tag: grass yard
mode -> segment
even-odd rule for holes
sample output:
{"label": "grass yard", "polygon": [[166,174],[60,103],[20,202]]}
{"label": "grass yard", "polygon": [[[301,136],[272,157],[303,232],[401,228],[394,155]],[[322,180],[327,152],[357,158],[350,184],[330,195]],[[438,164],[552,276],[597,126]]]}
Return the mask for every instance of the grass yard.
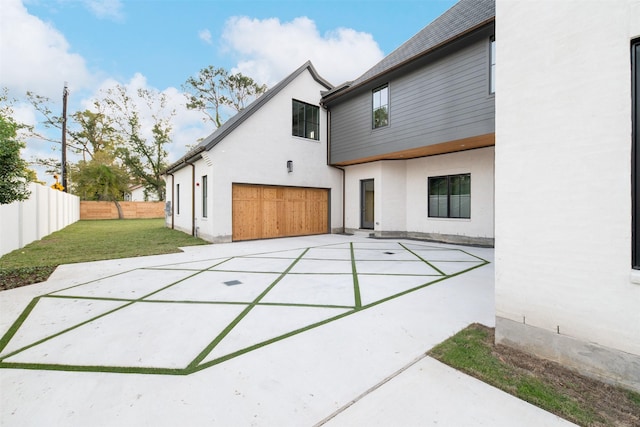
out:
{"label": "grass yard", "polygon": [[442,362],[572,422],[584,426],[640,426],[640,394],[616,387],[585,377],[567,369],[556,363],[542,359],[533,356],[502,345],[494,345],[494,330],[475,323],[432,349],[428,354]]}
{"label": "grass yard", "polygon": [[0,257],[0,291],[46,280],[58,265],[81,262],[162,254],[180,252],[179,247],[208,244],[202,240],[178,231],[166,228],[162,219],[105,220],[79,221],[40,240]]}

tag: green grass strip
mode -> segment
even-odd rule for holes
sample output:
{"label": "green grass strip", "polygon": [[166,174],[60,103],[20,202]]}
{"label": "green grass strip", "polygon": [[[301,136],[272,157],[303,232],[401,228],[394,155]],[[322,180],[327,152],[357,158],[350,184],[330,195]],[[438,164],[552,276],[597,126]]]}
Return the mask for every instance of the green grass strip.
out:
{"label": "green grass strip", "polygon": [[317,308],[340,309],[345,309],[352,310],[356,307],[351,306],[335,305],[308,304],[302,303],[287,303],[267,302],[257,304],[260,306],[272,306],[289,307],[312,308]]}
{"label": "green grass strip", "polygon": [[23,347],[12,352],[0,358],[0,362],[4,363],[4,359],[8,358],[14,355],[36,346],[73,330],[93,321],[113,313],[134,304],[134,302],[130,302],[101,314],[82,322],[65,329],[47,337],[41,339]]}
{"label": "green grass strip", "polygon": [[437,283],[483,266],[490,262],[486,261],[484,263],[472,267],[468,269],[448,276],[440,277],[434,280],[374,302],[370,303],[359,308],[352,307],[352,310],[295,330],[234,352],[220,357],[200,365],[190,368],[192,372],[196,372],[229,360],[265,346],[318,327],[351,315],[359,311],[365,310],[391,300],[416,291]]}
{"label": "green grass strip", "polygon": [[71,289],[87,285],[103,280],[111,278],[129,273],[136,270],[135,268],[130,270],[122,271],[117,273],[102,277],[86,282],[70,286],[69,287],[60,289],[44,294],[44,296],[50,296],[56,293],[62,292]]}
{"label": "green grass strip", "polygon": [[168,368],[134,367],[112,366],[86,365],[73,365],[51,364],[4,362],[0,365],[0,369],[17,369],[44,370],[74,372],[92,372],[111,373],[134,374],[178,375],[186,375],[190,373],[189,371],[181,368]]}
{"label": "green grass strip", "polygon": [[24,309],[20,315],[0,340],[0,353],[4,350],[10,341],[25,321],[29,315],[33,310],[39,301],[41,297],[37,297],[32,299],[25,309]]}
{"label": "green grass strip", "polygon": [[399,245],[422,261],[435,270],[440,274],[446,277],[446,273],[439,269],[428,261],[423,258],[419,255],[401,243],[398,243]]}
{"label": "green grass strip", "polygon": [[357,311],[353,308],[352,310],[306,326],[286,333],[282,335],[269,339],[259,343],[220,357],[208,362],[204,363],[193,368],[191,372],[196,372],[218,364],[268,345],[307,331],[340,319],[348,316]]}
{"label": "green grass strip", "polygon": [[[243,301],[217,301],[195,300],[151,300],[147,299],[147,300],[136,302],[143,303],[179,304],[229,305],[243,305],[247,306],[251,304],[251,302]],[[288,303],[266,302],[261,302],[255,305],[258,306],[272,306],[289,307],[312,308],[326,308],[349,309],[353,309],[353,306],[333,305],[312,304],[298,303]]]}
{"label": "green grass strip", "polygon": [[[84,321],[63,330],[52,335],[39,340],[12,352],[0,358],[0,362],[7,358],[33,347],[57,337],[65,333],[69,332],[96,320],[123,309],[143,300],[143,299],[162,291],[194,276],[202,272],[197,272],[195,273],[168,285],[147,295],[143,296],[138,299],[129,302],[106,312]],[[35,297],[38,299],[41,297]]]}
{"label": "green grass strip", "polygon": [[361,296],[358,277],[353,243],[350,241],[350,248],[351,262],[353,279],[354,287],[354,297],[355,301],[354,306],[355,304],[356,309],[360,309],[362,306]]}
{"label": "green grass strip", "polygon": [[84,296],[62,295],[49,294],[41,296],[44,298],[68,299],[77,300],[87,300],[104,301],[127,302],[133,302],[137,301],[136,299],[126,298],[104,297]]}
{"label": "green grass strip", "polygon": [[[484,262],[451,275],[444,275],[437,279],[371,303],[362,306],[356,268],[353,243],[350,244],[352,267],[352,274],[354,278],[354,291],[357,303],[355,307],[327,305],[272,303],[260,303],[261,299],[281,280],[285,277],[310,248],[306,249],[288,268],[251,303],[232,302],[183,301],[142,300],[203,272],[199,271],[182,279],[135,300],[125,300],[110,298],[67,296],[57,295],[45,295],[45,297],[77,299],[90,299],[128,302],[127,304],[74,326],[7,355],[3,359],[53,338],[92,321],[139,302],[188,303],[219,304],[249,304],[245,309],[224,331],[184,369],[139,367],[90,366],[4,362],[0,358],[0,368],[42,369],[47,370],[99,372],[176,375],[184,375],[201,370],[267,345],[340,319],[350,315],[357,311],[367,309],[439,282],[470,271],[490,263],[479,257],[471,255]],[[211,361],[201,364],[206,357],[254,307],[259,305],[272,306],[313,307],[345,309],[350,310],[343,313],[287,333],[223,356]],[[35,297],[0,341],[0,351],[6,346],[34,308],[41,297]],[[404,248],[422,260],[423,259],[401,244]],[[229,258],[215,265],[217,266],[233,258]]]}
{"label": "green grass strip", "polygon": [[188,366],[187,369],[193,369],[199,365],[206,357],[233,329],[267,294],[276,284],[282,280],[307,252],[310,248],[306,248],[298,258],[294,260],[286,270],[272,283],[250,304],[207,346],[205,348]]}

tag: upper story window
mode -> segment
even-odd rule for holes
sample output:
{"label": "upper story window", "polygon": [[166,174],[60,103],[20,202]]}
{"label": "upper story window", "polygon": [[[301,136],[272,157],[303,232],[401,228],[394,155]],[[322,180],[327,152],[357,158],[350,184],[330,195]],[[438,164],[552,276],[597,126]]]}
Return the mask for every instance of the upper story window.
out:
{"label": "upper story window", "polygon": [[319,140],[320,116],[319,111],[319,107],[295,100],[293,100],[292,109],[292,135],[310,139]]}
{"label": "upper story window", "polygon": [[389,90],[388,85],[373,90],[373,98],[372,102],[373,112],[372,118],[373,122],[373,128],[377,128],[387,126],[389,121],[388,119],[389,101]]}
{"label": "upper story window", "polygon": [[496,64],[496,46],[495,37],[491,37],[490,42],[490,85],[489,83],[490,89],[490,94],[495,94],[496,78],[495,68]]}
{"label": "upper story window", "polygon": [[455,175],[432,177],[428,177],[428,217],[453,218],[470,218],[470,205],[471,181],[470,174]]}

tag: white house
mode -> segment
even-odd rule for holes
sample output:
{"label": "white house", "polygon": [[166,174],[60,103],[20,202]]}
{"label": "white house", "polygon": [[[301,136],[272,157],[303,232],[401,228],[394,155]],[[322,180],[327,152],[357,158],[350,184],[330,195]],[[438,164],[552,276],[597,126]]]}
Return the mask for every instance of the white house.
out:
{"label": "white house", "polygon": [[229,121],[167,171],[167,198],[172,206],[166,224],[214,242],[342,231],[366,230],[378,237],[405,237],[490,245],[495,242],[496,341],[560,362],[588,374],[640,391],[640,0],[577,1],[462,0],[359,78],[333,88],[307,63]]}
{"label": "white house", "polygon": [[166,173],[168,211],[167,226],[193,234],[212,242],[225,242],[252,239],[325,233],[342,231],[342,171],[327,164],[327,111],[320,105],[321,93],[332,86],[319,76],[311,63],[307,62],[227,122],[181,159],[169,167]]}
{"label": "white house", "polygon": [[[632,247],[638,247],[638,218],[633,218],[632,201],[638,203],[640,187],[632,185],[632,178],[638,181],[638,163],[631,155],[639,152],[638,128],[640,0],[530,2],[526,1],[496,0],[497,70],[495,182],[496,340],[566,364],[584,372],[640,390],[640,262],[633,259]],[[632,121],[632,108],[634,101],[636,110]]]}
{"label": "white house", "polygon": [[158,201],[158,195],[154,192],[146,193],[144,186],[140,185],[141,184],[137,184],[129,187],[128,192],[124,196],[125,201]]}

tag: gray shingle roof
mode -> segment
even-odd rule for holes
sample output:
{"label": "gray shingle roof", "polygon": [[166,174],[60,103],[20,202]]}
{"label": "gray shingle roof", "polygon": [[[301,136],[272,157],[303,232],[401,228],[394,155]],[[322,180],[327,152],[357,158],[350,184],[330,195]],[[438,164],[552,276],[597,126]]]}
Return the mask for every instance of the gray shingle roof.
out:
{"label": "gray shingle roof", "polygon": [[226,137],[230,133],[276,95],[303,72],[308,69],[314,79],[328,89],[333,87],[331,83],[321,77],[317,72],[309,60],[295,71],[275,85],[245,108],[233,116],[217,129],[181,158],[168,167],[164,173],[168,173],[183,168],[187,162],[197,160],[203,151],[211,149]]}
{"label": "gray shingle roof", "polygon": [[338,97],[363,84],[372,79],[420,57],[428,52],[453,40],[462,35],[495,19],[495,0],[461,0],[440,16],[366,72],[351,83],[347,89],[344,84],[325,94],[325,99]]}

